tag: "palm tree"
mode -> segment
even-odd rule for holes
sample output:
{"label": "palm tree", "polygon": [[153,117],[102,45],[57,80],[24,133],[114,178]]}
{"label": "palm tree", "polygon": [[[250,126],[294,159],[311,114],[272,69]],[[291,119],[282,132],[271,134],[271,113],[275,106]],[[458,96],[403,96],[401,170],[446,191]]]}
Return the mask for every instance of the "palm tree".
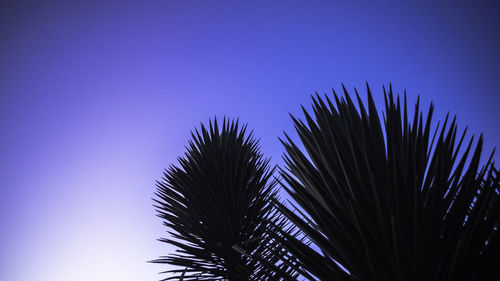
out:
{"label": "palm tree", "polygon": [[300,149],[286,134],[284,139],[286,168],[281,173],[284,188],[295,202],[291,209],[276,201],[280,210],[313,242],[312,247],[278,229],[270,234],[300,261],[292,267],[308,280],[500,280],[500,177],[492,160],[493,154],[481,165],[482,134],[474,145],[473,136],[464,148],[465,131],[459,132],[454,118],[448,126],[448,115],[440,129],[431,130],[433,104],[424,116],[417,102],[412,120],[408,114],[406,96],[401,107],[399,96],[395,102],[391,86],[387,93],[384,87],[385,113],[382,124],[371,93],[367,84],[368,102],[366,109],[356,90],[357,108],[343,86],[345,97],[340,99],[334,91],[334,103],[327,97],[313,96],[313,115],[304,109],[305,121],[291,117],[304,148]]}
{"label": "palm tree", "polygon": [[[272,177],[274,169],[269,167],[269,159],[264,159],[252,134],[246,135],[246,125],[240,129],[237,121],[224,120],[220,131],[217,121],[209,122],[209,129],[201,124],[201,131],[196,130],[192,135],[186,154],[178,159],[180,167],[171,165],[165,172],[163,180],[157,182],[156,205],[158,216],[164,220],[164,225],[170,228],[170,237],[159,240],[178,247],[177,253],[162,257],[152,262],[169,264],[179,267],[169,271],[175,276],[165,279],[192,280],[253,280],[272,279],[279,274],[293,275],[284,265],[274,267],[281,257],[277,254],[281,250],[270,245],[266,230],[269,224],[286,227],[286,223],[271,205],[271,200],[276,198],[276,182]],[[250,258],[258,253],[260,260]],[[274,264],[271,271],[267,265]]]}
{"label": "palm tree", "polygon": [[180,168],[172,166],[166,171],[164,180],[158,183],[156,206],[173,238],[160,240],[178,246],[180,252],[154,261],[180,266],[171,272],[181,274],[168,279],[193,280],[296,280],[300,278],[310,280],[500,280],[500,175],[493,162],[493,154],[485,161],[481,160],[483,138],[474,143],[473,136],[464,147],[466,129],[460,134],[454,117],[450,123],[447,115],[443,125],[432,129],[433,104],[424,116],[417,100],[413,117],[408,117],[406,94],[402,106],[398,95],[395,101],[391,86],[387,93],[384,88],[385,114],[381,123],[370,89],[367,85],[368,102],[366,108],[356,90],[357,108],[344,87],[343,99],[334,92],[334,103],[327,97],[313,96],[313,115],[304,110],[305,122],[292,116],[303,150],[285,134],[285,169],[280,170],[281,184],[293,201],[288,206],[276,197],[276,180],[270,179],[273,171],[258,150],[257,143],[252,136],[245,137],[245,126],[240,130],[237,123],[224,121],[220,133],[216,121],[207,129],[202,125],[201,134],[196,130],[185,157],[179,158]]}

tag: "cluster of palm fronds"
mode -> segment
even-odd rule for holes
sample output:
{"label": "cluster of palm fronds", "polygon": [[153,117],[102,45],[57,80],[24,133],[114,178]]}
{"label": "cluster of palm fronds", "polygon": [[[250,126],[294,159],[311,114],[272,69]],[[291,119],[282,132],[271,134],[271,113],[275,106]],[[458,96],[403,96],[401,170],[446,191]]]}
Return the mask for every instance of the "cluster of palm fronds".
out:
{"label": "cluster of palm fronds", "polygon": [[[395,99],[391,89],[384,90],[385,114],[381,122],[369,87],[366,107],[356,91],[357,106],[344,88],[344,98],[334,93],[334,102],[328,97],[313,96],[313,115],[304,110],[305,122],[292,116],[303,150],[285,134],[285,168],[279,170],[281,180],[271,178],[274,171],[260,153],[256,140],[235,122],[224,121],[220,131],[216,121],[196,132],[185,156],[179,159],[180,167],[172,166],[165,172],[164,180],[158,183],[156,205],[159,215],[170,229],[171,239],[161,240],[179,247],[178,252],[155,261],[179,266],[172,273],[178,273],[169,279],[203,280],[500,280],[500,175],[493,162],[493,154],[485,161],[481,160],[483,139],[465,141],[465,132],[459,133],[455,119],[432,128],[433,104],[424,115],[416,102],[413,118],[408,115],[406,96],[401,107],[399,96]],[[285,205],[277,196],[277,182],[291,196],[291,204]]]}

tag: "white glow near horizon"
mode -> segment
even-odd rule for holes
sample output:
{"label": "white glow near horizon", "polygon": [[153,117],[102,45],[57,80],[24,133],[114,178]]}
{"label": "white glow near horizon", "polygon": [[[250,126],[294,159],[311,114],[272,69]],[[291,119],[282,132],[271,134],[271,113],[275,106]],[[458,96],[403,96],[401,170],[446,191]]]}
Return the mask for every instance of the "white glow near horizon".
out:
{"label": "white glow near horizon", "polygon": [[17,280],[78,281],[100,280],[105,281],[124,281],[159,280],[166,277],[157,273],[170,269],[168,265],[158,265],[147,262],[170,250],[159,242],[148,238],[153,236],[145,234],[147,231],[137,230],[147,225],[136,225],[132,223],[127,225],[121,223],[110,227],[100,226],[96,224],[89,228],[89,224],[78,228],[47,232],[46,235],[34,237],[30,244],[35,244],[33,251],[24,255],[26,266],[29,270],[16,272]]}

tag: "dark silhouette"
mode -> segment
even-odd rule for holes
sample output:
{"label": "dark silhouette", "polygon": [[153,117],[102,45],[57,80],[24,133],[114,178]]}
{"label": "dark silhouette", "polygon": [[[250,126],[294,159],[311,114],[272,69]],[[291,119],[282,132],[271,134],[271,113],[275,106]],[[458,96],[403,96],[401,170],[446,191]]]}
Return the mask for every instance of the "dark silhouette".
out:
{"label": "dark silhouette", "polygon": [[168,256],[156,261],[181,266],[176,272],[184,274],[185,280],[211,280],[223,278],[231,280],[419,280],[500,280],[500,176],[492,160],[493,154],[485,161],[481,161],[483,138],[474,143],[474,137],[464,143],[465,131],[460,133],[454,119],[449,123],[448,115],[441,126],[432,127],[433,105],[423,114],[417,100],[413,117],[409,116],[405,94],[402,106],[398,95],[395,101],[391,86],[387,93],[384,87],[385,111],[382,123],[367,85],[368,103],[364,105],[356,91],[357,107],[345,89],[343,99],[333,92],[334,102],[326,95],[313,97],[313,115],[304,109],[305,121],[292,117],[304,151],[286,135],[282,142],[285,148],[285,168],[280,170],[281,185],[294,201],[289,207],[277,199],[267,160],[263,160],[253,139],[244,137],[245,126],[240,132],[236,123],[225,122],[220,133],[216,122],[194,134],[185,157],[179,159],[182,168],[172,166],[166,171],[164,181],[158,183],[157,209],[176,240],[161,240],[180,247],[180,254]]}
{"label": "dark silhouette", "polygon": [[483,141],[482,135],[474,147],[472,138],[468,143],[464,152],[459,152],[466,132],[459,133],[454,118],[448,127],[448,116],[440,129],[431,130],[432,104],[424,118],[417,100],[413,120],[407,114],[406,95],[402,107],[398,98],[394,100],[392,88],[385,94],[385,116],[381,124],[369,87],[367,109],[356,92],[358,110],[344,88],[345,98],[340,99],[334,92],[335,106],[326,95],[324,101],[318,94],[313,100],[313,117],[305,110],[305,123],[292,117],[305,151],[300,150],[287,135],[284,143],[286,150],[286,170],[281,172],[287,192],[305,212],[301,215],[284,206],[279,207],[319,248],[320,252],[315,251],[293,238],[279,239],[300,262],[295,268],[308,279],[339,280],[500,280],[500,195],[499,175],[490,158],[482,166],[480,159]]}
{"label": "dark silhouette", "polygon": [[[239,129],[238,122],[224,120],[220,131],[216,120],[209,122],[209,129],[202,125],[200,130],[193,133],[186,155],[178,159],[180,167],[172,166],[164,173],[164,179],[157,182],[157,191],[156,208],[165,225],[171,229],[170,234],[173,238],[159,240],[179,247],[178,253],[163,257],[153,262],[172,264],[181,268],[169,271],[177,274],[172,278],[186,280],[259,280],[272,278],[282,270],[286,272],[286,264],[270,270],[262,265],[267,263],[276,264],[281,257],[274,254],[278,249],[266,245],[268,240],[266,232],[269,224],[286,227],[286,223],[272,206],[271,201],[276,195],[276,181],[271,178],[274,171],[260,153],[257,141],[250,134],[245,137],[246,125]],[[261,261],[250,258],[257,253]]]}

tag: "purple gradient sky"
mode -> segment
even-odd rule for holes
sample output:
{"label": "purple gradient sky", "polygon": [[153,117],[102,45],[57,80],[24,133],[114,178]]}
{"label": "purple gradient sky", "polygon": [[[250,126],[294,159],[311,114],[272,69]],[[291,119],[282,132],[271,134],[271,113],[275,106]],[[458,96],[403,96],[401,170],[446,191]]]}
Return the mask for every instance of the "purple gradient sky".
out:
{"label": "purple gradient sky", "polygon": [[381,85],[390,82],[399,93],[406,88],[411,103],[419,93],[425,106],[431,101],[436,102],[438,118],[448,110],[457,115],[462,129],[467,123],[472,133],[485,132],[487,152],[499,143],[500,59],[500,8],[491,3],[457,4],[431,2],[418,5],[402,4],[398,1],[373,1],[369,3],[334,4],[300,1],[246,4],[241,1],[222,2],[158,1],[86,1],[82,3],[3,0],[0,5],[0,221],[0,279],[9,281],[158,280],[165,266],[145,263],[171,250],[155,240],[166,233],[151,206],[155,180],[160,177],[163,169],[183,153],[191,129],[215,115],[239,117],[261,138],[262,150],[278,165],[283,150],[277,139],[284,131],[293,132],[288,113],[299,114],[301,104],[310,105],[310,93],[340,90],[340,81],[364,91],[364,82],[368,80],[380,103]]}

